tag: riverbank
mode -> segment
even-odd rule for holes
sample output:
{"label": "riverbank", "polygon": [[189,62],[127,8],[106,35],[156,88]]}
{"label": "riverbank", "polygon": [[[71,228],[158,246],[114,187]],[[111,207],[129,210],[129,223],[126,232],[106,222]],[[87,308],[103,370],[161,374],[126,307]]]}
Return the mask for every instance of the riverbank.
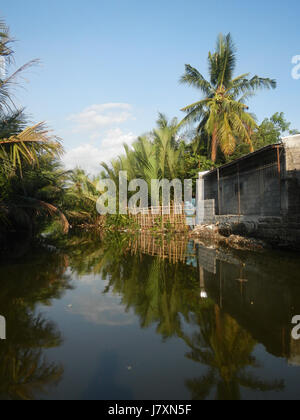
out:
{"label": "riverbank", "polygon": [[258,239],[254,238],[250,238],[233,233],[233,228],[229,225],[214,225],[204,225],[198,226],[191,232],[190,237],[195,240],[202,241],[205,245],[209,242],[217,246],[229,247],[235,249],[239,250],[254,251],[258,252],[271,247],[268,243]]}

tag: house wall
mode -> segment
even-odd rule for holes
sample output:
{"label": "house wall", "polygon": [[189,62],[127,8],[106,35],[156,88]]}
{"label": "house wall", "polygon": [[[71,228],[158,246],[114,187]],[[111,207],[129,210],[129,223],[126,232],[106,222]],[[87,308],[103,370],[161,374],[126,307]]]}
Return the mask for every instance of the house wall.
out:
{"label": "house wall", "polygon": [[[247,159],[238,161],[232,165],[223,167],[204,176],[205,191],[204,195],[206,200],[215,200],[216,215],[240,215],[281,216],[281,177],[278,162],[277,148],[272,148],[261,152],[260,154],[249,155]],[[283,156],[280,156],[281,166],[283,163]]]}
{"label": "house wall", "polygon": [[205,207],[206,220],[222,224],[231,225],[233,233],[251,236],[264,239],[277,245],[295,246],[300,249],[300,135],[286,138],[282,140],[282,144],[269,146],[232,163],[207,173],[200,174],[202,188],[198,205],[198,221]]}
{"label": "house wall", "polygon": [[284,148],[285,152],[285,160],[284,187],[284,200],[285,214],[290,220],[294,219],[296,220],[300,219],[300,135],[297,136],[289,137],[283,139]]}

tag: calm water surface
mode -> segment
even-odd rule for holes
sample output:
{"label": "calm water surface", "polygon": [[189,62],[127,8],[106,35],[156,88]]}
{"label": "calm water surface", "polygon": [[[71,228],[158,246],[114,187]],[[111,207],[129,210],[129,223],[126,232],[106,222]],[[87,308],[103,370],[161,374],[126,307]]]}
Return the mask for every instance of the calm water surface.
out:
{"label": "calm water surface", "polygon": [[145,236],[134,239],[119,236],[103,239],[87,236],[79,238],[71,238],[63,252],[41,247],[16,259],[2,261],[0,267],[0,313],[7,319],[7,341],[0,341],[0,399],[157,399],[300,399],[300,343],[291,339],[292,317],[300,313],[300,262],[297,254],[279,253],[254,253],[218,250],[181,239],[169,241]]}

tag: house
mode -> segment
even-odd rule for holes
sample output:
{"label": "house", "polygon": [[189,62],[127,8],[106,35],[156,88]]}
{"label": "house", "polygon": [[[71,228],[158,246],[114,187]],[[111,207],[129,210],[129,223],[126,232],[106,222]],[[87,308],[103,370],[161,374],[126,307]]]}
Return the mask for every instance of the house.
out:
{"label": "house", "polygon": [[217,223],[230,225],[236,230],[233,232],[264,239],[277,244],[292,245],[300,245],[300,135],[283,138],[281,143],[267,146],[210,172],[199,173],[199,179],[197,205],[197,224]]}

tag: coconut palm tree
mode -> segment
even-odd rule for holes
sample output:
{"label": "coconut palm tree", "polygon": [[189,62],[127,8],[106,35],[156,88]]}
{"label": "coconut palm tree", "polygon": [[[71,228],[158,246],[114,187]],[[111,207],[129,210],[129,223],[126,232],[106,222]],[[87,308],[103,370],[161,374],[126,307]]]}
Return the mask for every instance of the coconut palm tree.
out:
{"label": "coconut palm tree", "polygon": [[4,161],[4,163],[9,164],[14,168],[18,168],[22,174],[22,168],[24,161],[30,164],[34,164],[38,165],[41,153],[48,153],[54,157],[58,157],[64,152],[59,139],[51,134],[43,122],[30,127],[27,127],[22,131],[7,138],[0,138],[0,160]]}
{"label": "coconut palm tree", "polygon": [[211,158],[214,163],[216,161],[218,148],[227,156],[233,153],[238,142],[244,142],[248,144],[250,151],[254,151],[251,138],[253,131],[256,126],[255,117],[248,112],[249,109],[245,102],[255,94],[258,89],[274,89],[276,86],[276,81],[268,78],[263,78],[256,76],[249,78],[249,73],[243,74],[234,78],[234,73],[236,66],[236,51],[230,33],[226,36],[221,34],[218,39],[215,53],[209,53],[208,62],[210,79],[206,80],[202,74],[195,68],[190,65],[185,65],[185,74],[181,77],[180,82],[192,86],[201,91],[204,96],[201,100],[187,106],[181,110],[188,114],[179,125],[198,122],[198,133],[204,132],[208,134],[210,141]]}

